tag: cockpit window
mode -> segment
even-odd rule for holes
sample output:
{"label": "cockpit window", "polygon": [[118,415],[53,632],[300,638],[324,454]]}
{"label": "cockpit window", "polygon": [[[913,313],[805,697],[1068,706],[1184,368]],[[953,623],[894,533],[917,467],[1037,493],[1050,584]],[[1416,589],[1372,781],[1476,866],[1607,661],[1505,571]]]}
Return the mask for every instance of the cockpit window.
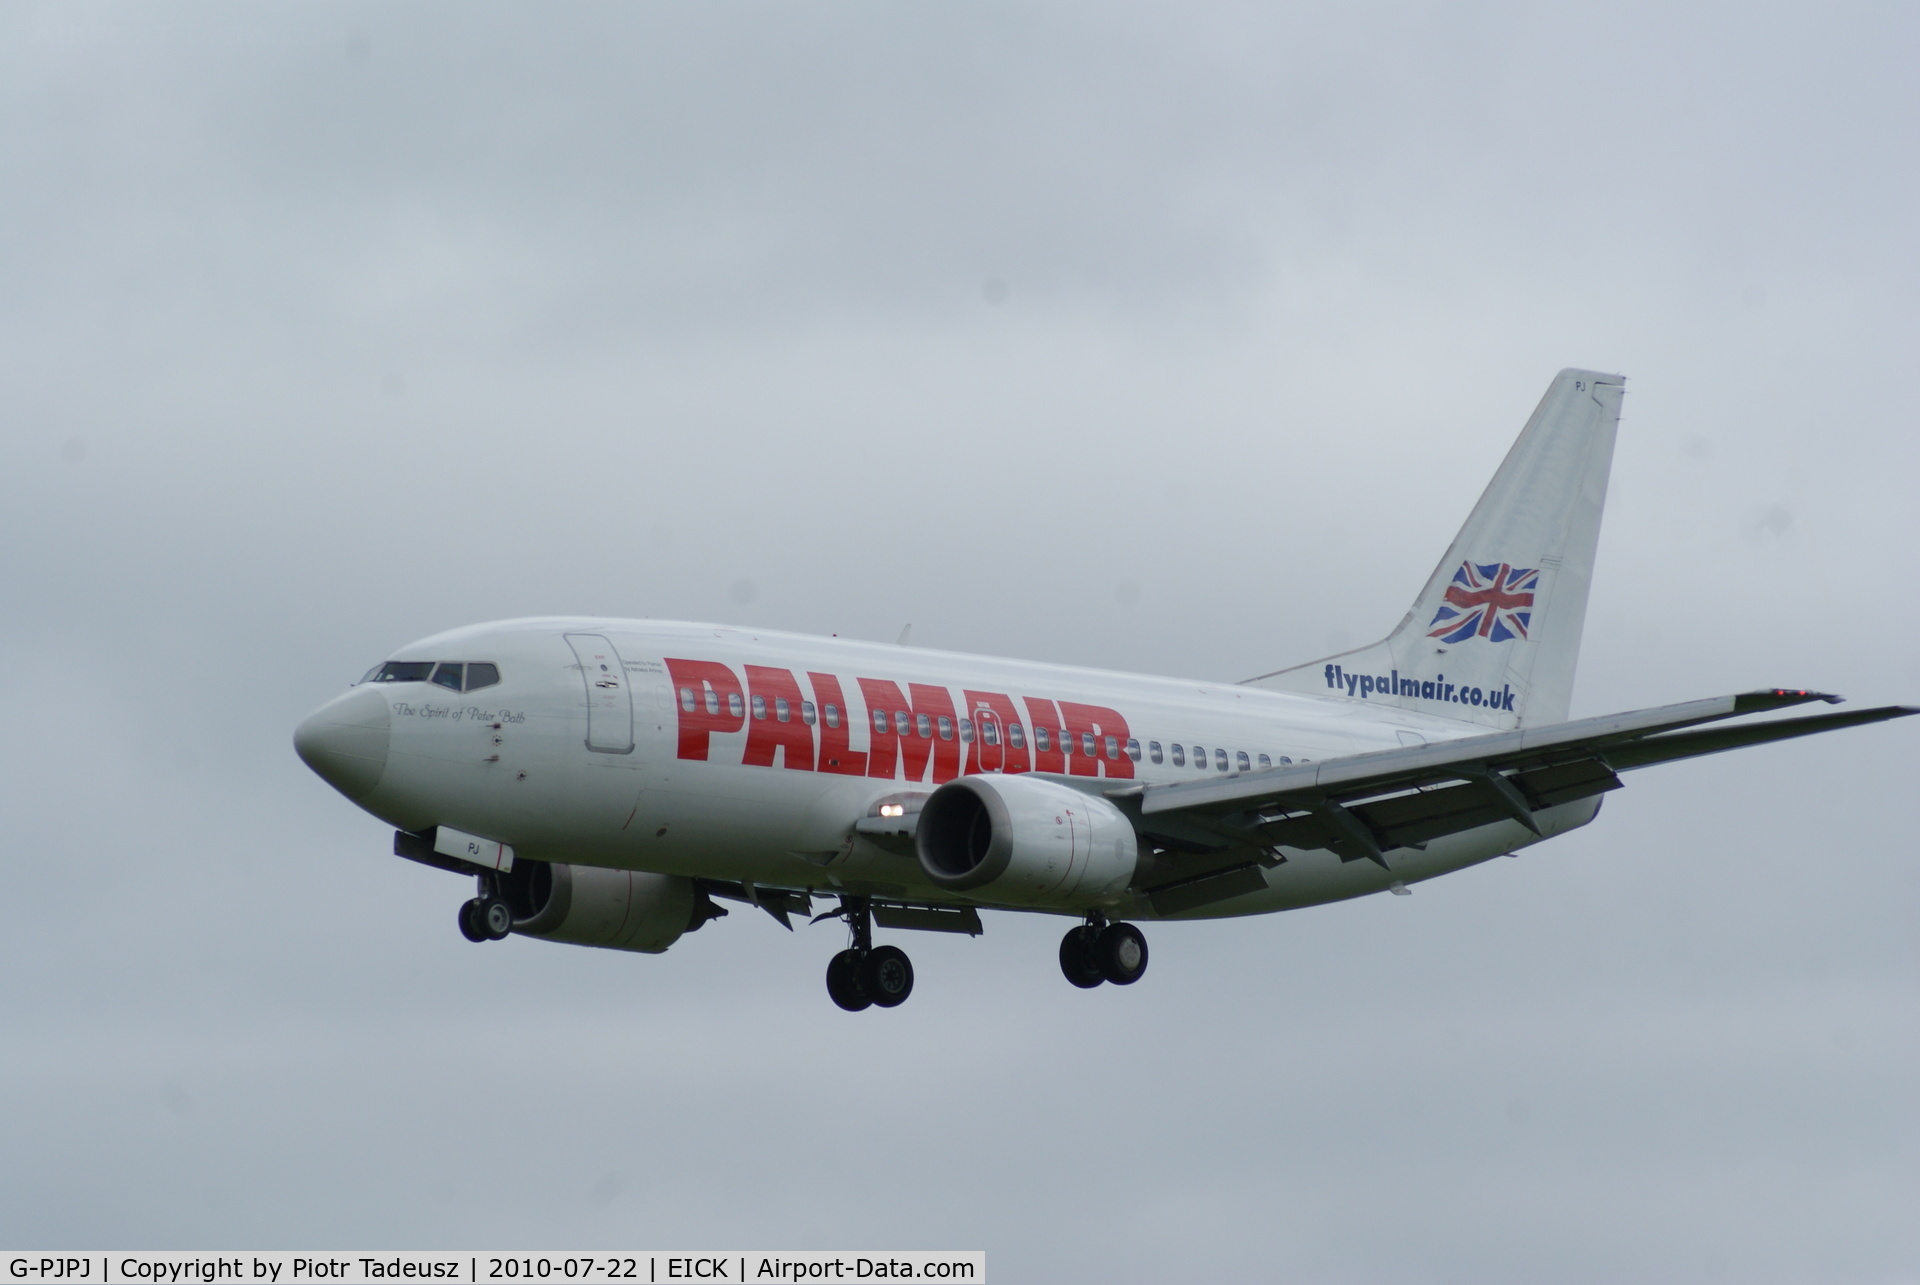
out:
{"label": "cockpit window", "polygon": [[428,681],[453,691],[472,691],[497,684],[501,681],[497,666],[489,662],[388,661],[370,671],[362,681],[383,683]]}
{"label": "cockpit window", "polygon": [[372,675],[370,681],[379,682],[414,682],[427,680],[435,667],[435,662],[388,661]]}

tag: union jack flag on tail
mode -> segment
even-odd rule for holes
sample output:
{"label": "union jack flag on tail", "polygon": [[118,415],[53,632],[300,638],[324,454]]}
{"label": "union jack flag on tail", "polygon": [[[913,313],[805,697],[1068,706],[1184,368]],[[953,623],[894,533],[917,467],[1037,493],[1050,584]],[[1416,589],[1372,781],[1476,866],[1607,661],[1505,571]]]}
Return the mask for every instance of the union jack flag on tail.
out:
{"label": "union jack flag on tail", "polygon": [[1508,564],[1476,564],[1464,561],[1446,590],[1444,603],[1430,623],[1428,636],[1453,644],[1477,637],[1497,642],[1527,637],[1539,575],[1538,569],[1517,569]]}

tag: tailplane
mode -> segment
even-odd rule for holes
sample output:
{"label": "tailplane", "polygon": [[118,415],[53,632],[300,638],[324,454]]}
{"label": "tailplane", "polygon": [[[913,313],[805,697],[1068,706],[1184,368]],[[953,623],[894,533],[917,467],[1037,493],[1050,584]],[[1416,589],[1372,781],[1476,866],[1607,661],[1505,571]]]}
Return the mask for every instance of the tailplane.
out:
{"label": "tailplane", "polygon": [[1372,645],[1246,681],[1247,685],[1382,703],[1501,729],[1558,722],[1567,717],[1623,391],[1624,377],[1574,369],[1560,371],[1408,615],[1386,639]]}

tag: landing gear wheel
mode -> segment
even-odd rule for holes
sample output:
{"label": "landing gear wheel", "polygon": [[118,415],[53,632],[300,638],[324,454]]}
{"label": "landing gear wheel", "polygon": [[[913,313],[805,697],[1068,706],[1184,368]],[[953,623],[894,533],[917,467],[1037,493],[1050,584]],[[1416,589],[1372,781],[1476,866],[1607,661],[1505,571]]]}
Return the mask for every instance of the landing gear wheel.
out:
{"label": "landing gear wheel", "polygon": [[1095,930],[1084,925],[1070,930],[1062,940],[1059,952],[1060,967],[1067,980],[1076,987],[1093,989],[1107,980],[1097,960],[1094,949],[1097,939]]}
{"label": "landing gear wheel", "polygon": [[860,960],[857,952],[850,949],[837,953],[830,961],[826,975],[827,990],[833,1002],[846,1011],[857,1012],[868,1007],[873,1003],[860,984]]}
{"label": "landing gear wheel", "polygon": [[475,921],[490,940],[502,940],[511,932],[514,916],[511,908],[505,900],[497,897],[490,897],[481,902],[474,915]]}
{"label": "landing gear wheel", "polygon": [[478,920],[478,910],[482,902],[477,897],[461,904],[458,920],[461,933],[468,941],[478,943],[488,940],[487,933]]}
{"label": "landing gear wheel", "polygon": [[1113,923],[1101,930],[1094,953],[1101,973],[1106,980],[1116,985],[1131,985],[1145,973],[1148,961],[1148,948],[1144,936],[1131,924]]}
{"label": "landing gear wheel", "polygon": [[909,958],[899,947],[884,945],[872,950],[860,966],[859,976],[861,987],[875,1005],[885,1008],[895,1007],[904,1002],[912,991],[914,976]]}

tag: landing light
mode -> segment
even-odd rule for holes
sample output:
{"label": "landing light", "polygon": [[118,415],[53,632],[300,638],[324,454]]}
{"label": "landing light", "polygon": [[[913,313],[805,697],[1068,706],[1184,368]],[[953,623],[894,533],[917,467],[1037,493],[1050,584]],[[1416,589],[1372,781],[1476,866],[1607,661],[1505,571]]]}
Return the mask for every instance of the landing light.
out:
{"label": "landing light", "polygon": [[904,815],[904,805],[898,804],[882,804],[879,809],[879,815],[883,817],[899,817]]}

